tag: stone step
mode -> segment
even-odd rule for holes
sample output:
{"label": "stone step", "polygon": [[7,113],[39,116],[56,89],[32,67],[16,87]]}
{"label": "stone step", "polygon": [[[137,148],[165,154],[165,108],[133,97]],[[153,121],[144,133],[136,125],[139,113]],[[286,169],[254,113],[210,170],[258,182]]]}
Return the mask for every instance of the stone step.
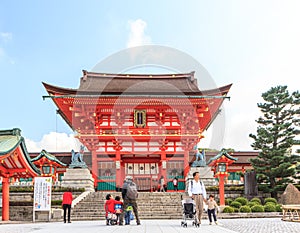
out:
{"label": "stone step", "polygon": [[[139,193],[139,197],[137,200],[139,215],[141,219],[180,219],[182,216],[181,193],[161,193]],[[73,208],[72,215],[72,219],[77,220],[105,220],[105,210],[104,212],[105,199],[106,195],[110,192],[96,192],[97,193],[91,193]],[[111,192],[112,196],[121,196],[121,193]]]}

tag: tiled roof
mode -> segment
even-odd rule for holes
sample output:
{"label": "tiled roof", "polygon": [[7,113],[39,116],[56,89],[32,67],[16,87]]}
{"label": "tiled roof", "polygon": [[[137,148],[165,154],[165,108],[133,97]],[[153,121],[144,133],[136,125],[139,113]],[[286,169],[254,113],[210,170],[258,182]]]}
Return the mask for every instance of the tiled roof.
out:
{"label": "tiled roof", "polygon": [[43,157],[45,157],[50,160],[55,162],[61,165],[61,166],[65,166],[66,168],[67,164],[64,163],[59,160],[53,155],[49,153],[45,150],[42,150],[40,154],[34,158],[31,159],[32,162],[37,161]]}
{"label": "tiled roof", "polygon": [[94,94],[101,95],[145,95],[149,94],[156,95],[189,95],[194,96],[210,95],[208,96],[217,95],[226,95],[230,88],[231,84],[223,87],[209,90],[199,90],[196,79],[194,77],[194,72],[181,74],[112,74],[98,73],[83,71],[83,76],[80,80],[80,85],[78,89],[63,88],[43,83],[43,84],[50,94],[71,95],[85,95],[89,94],[94,95]]}
{"label": "tiled roof", "polygon": [[16,148],[20,147],[20,149],[23,153],[24,157],[28,164],[31,168],[36,174],[41,174],[40,170],[31,162],[31,159],[26,147],[24,138],[21,135],[21,130],[17,128],[15,128],[11,130],[0,130],[0,158],[1,160],[1,156],[5,158],[6,155],[11,153],[15,151],[17,149]]}

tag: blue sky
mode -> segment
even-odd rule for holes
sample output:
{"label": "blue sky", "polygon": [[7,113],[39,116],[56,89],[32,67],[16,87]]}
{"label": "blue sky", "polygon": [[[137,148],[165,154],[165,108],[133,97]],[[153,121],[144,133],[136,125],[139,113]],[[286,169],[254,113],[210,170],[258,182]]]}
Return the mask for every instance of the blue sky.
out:
{"label": "blue sky", "polygon": [[[73,133],[60,117],[55,114],[56,108],[50,100],[43,101],[42,96],[47,94],[41,83],[42,81],[64,87],[77,88],[83,69],[90,70],[100,61],[112,54],[129,46],[148,44],[168,46],[183,51],[196,59],[206,68],[218,86],[234,83],[230,93],[231,101],[225,101],[223,117],[213,125],[211,130],[217,130],[220,124],[225,124],[225,134],[222,143],[215,144],[210,132],[206,132],[207,136],[202,145],[212,147],[231,147],[237,150],[251,150],[249,133],[255,133],[256,127],[255,119],[260,115],[255,104],[262,101],[259,95],[275,85],[288,85],[291,91],[299,89],[300,23],[300,2],[296,1],[255,0],[251,1],[228,0],[196,1],[81,1],[48,1],[29,0],[25,1],[0,1],[0,60],[1,100],[0,129],[9,129],[18,126],[22,131],[22,135],[26,138],[29,151],[37,151],[43,148],[50,151],[68,150],[78,145],[70,143]],[[198,81],[200,87],[205,80]],[[135,26],[139,26],[139,32]]]}

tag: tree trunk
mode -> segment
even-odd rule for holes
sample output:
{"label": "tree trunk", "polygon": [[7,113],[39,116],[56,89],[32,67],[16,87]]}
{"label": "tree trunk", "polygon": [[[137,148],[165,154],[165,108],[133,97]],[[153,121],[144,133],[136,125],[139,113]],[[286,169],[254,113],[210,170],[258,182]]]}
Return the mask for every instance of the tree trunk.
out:
{"label": "tree trunk", "polygon": [[275,186],[276,186],[275,179],[276,178],[271,177],[270,180],[271,193],[271,197],[277,199],[277,191],[274,190]]}

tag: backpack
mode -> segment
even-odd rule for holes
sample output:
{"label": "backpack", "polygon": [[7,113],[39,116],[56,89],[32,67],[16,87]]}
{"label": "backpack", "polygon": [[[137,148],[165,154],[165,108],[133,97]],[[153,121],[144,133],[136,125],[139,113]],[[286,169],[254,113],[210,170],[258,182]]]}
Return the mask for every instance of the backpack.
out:
{"label": "backpack", "polygon": [[134,182],[130,182],[129,184],[128,182],[126,196],[128,199],[135,200],[137,197],[138,196],[136,184]]}
{"label": "backpack", "polygon": [[120,204],[115,204],[115,213],[118,214],[122,213],[122,205]]}
{"label": "backpack", "polygon": [[[192,190],[193,188],[193,180],[190,181],[191,187]],[[203,187],[203,183],[200,179],[200,183],[202,189]]]}

